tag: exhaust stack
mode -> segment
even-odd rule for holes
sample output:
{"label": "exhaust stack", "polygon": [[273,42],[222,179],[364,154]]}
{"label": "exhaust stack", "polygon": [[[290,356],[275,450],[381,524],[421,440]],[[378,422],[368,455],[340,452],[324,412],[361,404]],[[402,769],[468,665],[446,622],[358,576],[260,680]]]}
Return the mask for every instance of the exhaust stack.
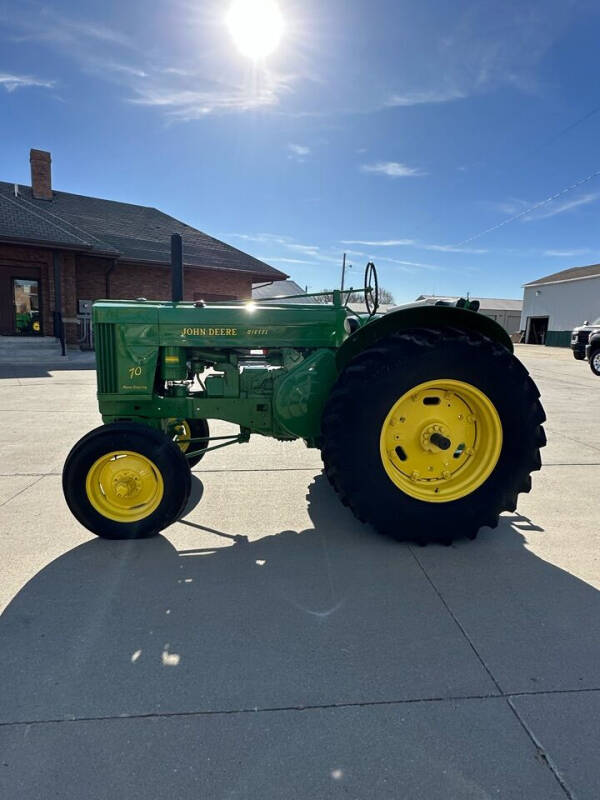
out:
{"label": "exhaust stack", "polygon": [[183,301],[184,289],[183,251],[183,243],[181,235],[177,234],[172,234],[171,239],[171,259],[172,281],[172,301],[176,303]]}

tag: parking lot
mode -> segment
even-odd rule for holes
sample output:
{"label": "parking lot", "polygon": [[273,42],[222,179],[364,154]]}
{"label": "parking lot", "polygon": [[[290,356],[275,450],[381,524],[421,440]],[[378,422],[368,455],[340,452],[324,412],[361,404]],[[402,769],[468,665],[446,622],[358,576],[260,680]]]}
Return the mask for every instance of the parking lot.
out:
{"label": "parking lot", "polygon": [[[422,548],[385,539],[355,520],[336,500],[320,471],[320,456],[300,443],[284,444],[254,436],[250,443],[209,454],[195,469],[192,499],[186,517],[152,541],[107,543],[90,535],[71,517],[61,494],[61,468],[72,443],[98,424],[94,371],[73,361],[59,368],[3,367],[0,382],[0,509],[1,607],[0,797],[21,799],[142,798],[422,798],[426,800],[465,798],[597,798],[600,781],[600,531],[597,493],[600,458],[599,379],[567,350],[519,345],[516,350],[539,386],[548,418],[543,471],[534,475],[532,494],[521,496],[518,512],[504,515],[497,530],[482,529],[477,540]],[[216,422],[213,433],[230,427]]]}

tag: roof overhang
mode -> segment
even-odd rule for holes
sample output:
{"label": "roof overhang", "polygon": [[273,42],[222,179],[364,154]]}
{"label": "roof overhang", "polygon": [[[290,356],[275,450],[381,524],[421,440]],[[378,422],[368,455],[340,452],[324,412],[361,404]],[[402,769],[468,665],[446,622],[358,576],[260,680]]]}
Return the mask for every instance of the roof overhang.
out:
{"label": "roof overhang", "polygon": [[538,281],[521,285],[523,288],[531,288],[539,286],[551,285],[555,284],[568,283],[596,278],[600,278],[600,272],[592,275],[581,276],[570,278],[558,280],[548,281]]}
{"label": "roof overhang", "polygon": [[[170,268],[170,261],[141,259],[137,259],[125,256],[117,251],[105,251],[89,246],[42,240],[35,240],[10,236],[0,236],[0,242],[20,246],[36,247],[40,249],[61,250],[106,258],[111,258],[121,263],[128,263],[158,267]],[[224,271],[236,273],[240,275],[246,275],[253,280],[268,281],[272,282],[289,279],[288,275],[273,269],[274,274],[234,268],[233,267],[208,265],[198,263],[184,262],[184,267],[220,272]]]}
{"label": "roof overhang", "polygon": [[[214,271],[218,272],[225,271],[250,276],[259,280],[272,282],[280,280],[287,280],[290,276],[278,271],[273,268],[275,274],[234,268],[235,267],[208,265],[184,261],[184,267]],[[142,259],[137,259],[125,256],[121,256],[118,260],[122,263],[128,263],[160,267],[170,268],[171,264],[170,261],[166,261]]]}
{"label": "roof overhang", "polygon": [[0,242],[7,244],[13,244],[17,246],[25,246],[34,247],[42,249],[62,250],[66,250],[70,252],[78,252],[116,259],[120,258],[120,254],[115,251],[103,251],[90,246],[65,243],[43,240],[34,240],[27,238],[22,238],[11,236],[6,236],[0,235]]}

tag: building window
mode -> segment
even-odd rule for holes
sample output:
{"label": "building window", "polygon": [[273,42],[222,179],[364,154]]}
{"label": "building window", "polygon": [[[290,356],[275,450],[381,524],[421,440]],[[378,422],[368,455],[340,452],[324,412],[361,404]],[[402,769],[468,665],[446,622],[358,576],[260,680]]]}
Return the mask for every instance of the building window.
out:
{"label": "building window", "polygon": [[13,297],[15,316],[14,324],[15,326],[15,333],[19,335],[32,336],[41,335],[41,324],[39,294],[39,285],[37,280],[13,278]]}

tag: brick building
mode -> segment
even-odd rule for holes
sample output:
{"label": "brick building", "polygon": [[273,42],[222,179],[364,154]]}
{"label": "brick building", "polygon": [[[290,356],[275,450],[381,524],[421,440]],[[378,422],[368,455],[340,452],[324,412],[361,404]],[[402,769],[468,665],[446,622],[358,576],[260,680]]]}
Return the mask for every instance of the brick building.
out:
{"label": "brick building", "polygon": [[63,323],[67,342],[77,341],[77,321],[78,301],[105,298],[124,299],[142,296],[152,299],[168,299],[170,295],[170,235],[180,233],[184,241],[185,299],[225,300],[251,298],[253,283],[284,280],[287,276],[274,268],[153,208],[54,191],[51,182],[51,156],[46,151],[30,150],[31,187],[0,182],[0,336],[57,336]]}

